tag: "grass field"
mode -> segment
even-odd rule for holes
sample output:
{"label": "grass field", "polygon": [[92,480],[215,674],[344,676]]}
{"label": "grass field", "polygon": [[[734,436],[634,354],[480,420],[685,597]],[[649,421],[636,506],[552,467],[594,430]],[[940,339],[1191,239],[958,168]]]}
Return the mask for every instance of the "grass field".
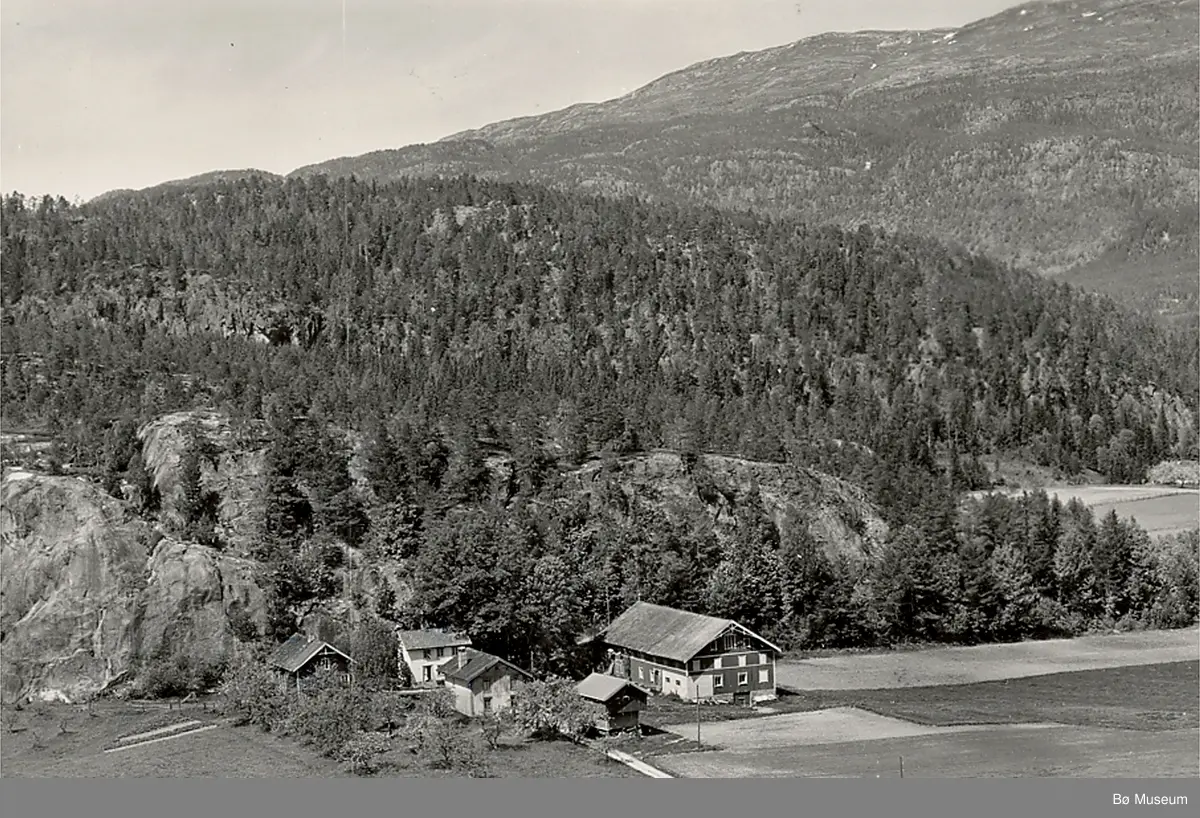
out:
{"label": "grass field", "polygon": [[[681,754],[663,752],[652,760],[664,770],[683,777],[898,777],[901,755],[907,777],[1196,777],[1200,772],[1200,661],[1192,661],[1090,670],[961,685],[853,690],[816,690],[785,696],[771,706],[778,714],[733,719],[734,707],[723,713],[702,708],[701,736],[712,751]],[[695,722],[682,719],[685,708],[663,709],[658,701],[647,717],[667,731],[688,738],[695,737]]]}
{"label": "grass field", "polygon": [[[1065,504],[1075,497],[1091,509],[1099,519],[1114,509],[1121,518],[1135,519],[1140,526],[1154,537],[1200,528],[1200,494],[1197,490],[1155,485],[1105,485],[1059,486],[1048,485],[1042,488],[1051,496],[1056,496]],[[1020,493],[1019,489],[1005,493]]]}
{"label": "grass field", "polygon": [[898,778],[902,762],[905,777],[927,778],[1040,777],[1090,778],[1134,777],[1139,778],[1179,777],[1194,778],[1199,774],[1197,733],[1193,730],[1152,733],[1072,727],[1046,728],[985,728],[961,732],[825,744],[683,754],[655,758],[657,766],[679,777],[698,778],[835,777]]}
{"label": "grass field", "polygon": [[795,690],[867,689],[971,683],[1072,671],[1195,660],[1200,656],[1200,630],[1191,628],[1171,631],[1152,631],[1027,642],[851,655],[838,655],[798,660],[784,660],[778,665],[777,678],[779,685]]}
{"label": "grass field", "polygon": [[[159,709],[143,712],[128,704],[106,703],[96,706],[93,717],[77,706],[55,704],[28,707],[18,712],[5,709],[5,722],[0,740],[0,773],[3,777],[56,778],[278,778],[347,776],[346,767],[290,740],[250,727],[232,727],[213,714],[194,708],[171,712]],[[566,742],[532,742],[509,740],[487,757],[492,776],[526,778],[635,777],[639,774],[621,764],[605,760],[599,752]],[[204,732],[180,735],[109,753],[125,738],[190,720],[219,726]],[[395,750],[388,755],[389,768],[380,774],[385,777],[450,777],[457,774],[429,769],[404,750]]]}

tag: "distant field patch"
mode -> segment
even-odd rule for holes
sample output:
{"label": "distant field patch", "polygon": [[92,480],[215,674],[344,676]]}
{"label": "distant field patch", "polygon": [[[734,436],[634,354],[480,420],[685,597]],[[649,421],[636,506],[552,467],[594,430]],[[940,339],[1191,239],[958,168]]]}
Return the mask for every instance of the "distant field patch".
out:
{"label": "distant field patch", "polygon": [[[1056,496],[1064,504],[1076,498],[1093,510],[1098,519],[1113,510],[1124,519],[1132,518],[1151,535],[1159,536],[1194,529],[1200,526],[1200,491],[1170,486],[1146,485],[1095,485],[1091,486],[1046,486],[1043,490],[1052,497]],[[1019,495],[1021,490],[1010,490],[1002,493],[1010,495]]]}
{"label": "distant field patch", "polygon": [[1200,652],[1200,630],[1192,628],[1178,631],[1153,631],[1052,640],[856,655],[844,655],[798,660],[784,660],[777,667],[777,681],[782,686],[797,690],[858,690],[970,683],[1017,678],[1064,672],[1196,660]]}

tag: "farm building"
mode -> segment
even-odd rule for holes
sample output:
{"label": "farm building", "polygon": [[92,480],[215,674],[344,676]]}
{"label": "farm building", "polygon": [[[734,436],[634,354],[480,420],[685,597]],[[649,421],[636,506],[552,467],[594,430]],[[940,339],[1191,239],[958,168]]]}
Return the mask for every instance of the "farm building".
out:
{"label": "farm building", "polygon": [[611,674],[648,688],[651,692],[676,695],[685,700],[710,699],[746,704],[776,699],[775,668],[781,649],[737,622],[638,601],[611,623],[600,636],[612,659]]}
{"label": "farm building", "polygon": [[438,668],[448,659],[454,657],[471,646],[470,638],[462,634],[438,630],[402,630],[397,633],[400,649],[400,659],[409,669],[416,684],[431,685],[442,681]]}
{"label": "farm building", "polygon": [[443,663],[439,669],[446,687],[454,692],[455,708],[466,716],[480,716],[508,709],[511,703],[512,690],[515,682],[531,679],[530,674],[514,665],[496,656],[472,649],[465,649]]}
{"label": "farm building", "polygon": [[609,734],[626,731],[640,731],[640,713],[648,699],[648,692],[625,679],[603,674],[593,673],[576,686],[577,693],[584,699],[603,706],[605,712],[597,719],[596,728],[602,732]]}
{"label": "farm building", "polygon": [[336,670],[347,683],[352,679],[352,658],[329,643],[297,632],[275,650],[269,658],[269,663],[279,676],[281,685],[285,689],[301,690],[305,680],[322,670]]}

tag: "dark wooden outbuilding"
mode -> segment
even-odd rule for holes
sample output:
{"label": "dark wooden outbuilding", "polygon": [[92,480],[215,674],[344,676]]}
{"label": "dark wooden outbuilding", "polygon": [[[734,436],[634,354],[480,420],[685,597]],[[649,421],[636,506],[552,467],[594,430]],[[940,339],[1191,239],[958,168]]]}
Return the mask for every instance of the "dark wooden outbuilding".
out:
{"label": "dark wooden outbuilding", "polygon": [[336,670],[346,682],[351,682],[353,661],[351,657],[328,642],[298,633],[292,636],[275,650],[270,657],[270,664],[280,676],[282,686],[286,689],[301,690],[305,681],[321,670]]}
{"label": "dark wooden outbuilding", "polygon": [[577,693],[586,700],[602,705],[605,713],[597,720],[596,728],[601,732],[608,734],[627,731],[640,732],[640,713],[648,701],[648,692],[627,680],[599,673],[593,673],[576,686]]}

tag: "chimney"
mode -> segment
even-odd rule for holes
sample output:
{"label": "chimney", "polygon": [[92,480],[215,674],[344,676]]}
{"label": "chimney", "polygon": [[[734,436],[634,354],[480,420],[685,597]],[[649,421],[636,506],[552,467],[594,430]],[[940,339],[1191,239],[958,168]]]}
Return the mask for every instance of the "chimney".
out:
{"label": "chimney", "polygon": [[460,648],[457,652],[457,666],[460,671],[464,664],[464,660],[465,650]]}

